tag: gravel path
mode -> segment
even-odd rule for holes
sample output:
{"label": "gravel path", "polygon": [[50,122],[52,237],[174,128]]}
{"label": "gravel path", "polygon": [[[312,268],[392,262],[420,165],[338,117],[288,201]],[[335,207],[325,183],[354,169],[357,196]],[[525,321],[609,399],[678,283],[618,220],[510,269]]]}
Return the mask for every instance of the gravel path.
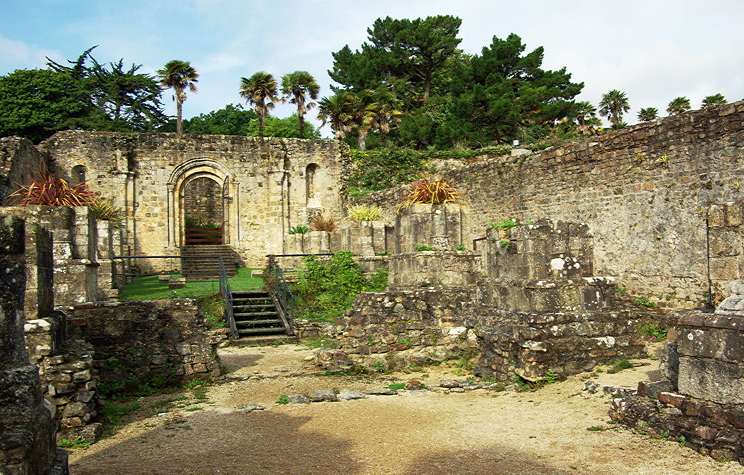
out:
{"label": "gravel path", "polygon": [[[117,433],[88,448],[74,450],[70,458],[71,474],[411,474],[589,474],[606,473],[661,474],[742,474],[744,468],[736,463],[720,463],[679,446],[675,441],[653,439],[608,422],[609,396],[581,391],[585,380],[590,378],[606,385],[633,387],[654,368],[645,365],[613,375],[607,373],[579,375],[532,392],[477,390],[446,394],[437,391],[390,396],[371,396],[365,399],[292,405],[275,404],[281,394],[309,393],[316,389],[369,389],[413,379],[431,383],[463,374],[453,364],[427,368],[425,373],[348,377],[314,375],[315,368],[304,361],[313,352],[302,346],[287,345],[276,348],[233,348],[221,350],[222,362],[231,369],[229,382],[209,387],[206,396],[192,391],[141,399],[142,410],[130,415],[129,422]],[[266,407],[262,410],[249,410],[251,402]]]}

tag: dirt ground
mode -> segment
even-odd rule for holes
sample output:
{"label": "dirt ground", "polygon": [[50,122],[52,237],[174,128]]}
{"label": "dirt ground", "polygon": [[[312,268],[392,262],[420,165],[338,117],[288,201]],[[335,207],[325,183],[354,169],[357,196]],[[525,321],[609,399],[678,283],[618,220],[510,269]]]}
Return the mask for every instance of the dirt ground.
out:
{"label": "dirt ground", "polygon": [[[117,433],[87,448],[71,450],[70,467],[71,475],[106,474],[491,474],[743,474],[744,468],[736,462],[722,463],[682,447],[675,441],[654,439],[609,422],[608,412],[611,396],[581,391],[587,378],[608,385],[633,388],[655,370],[655,361],[614,374],[600,373],[582,374],[529,392],[478,390],[447,394],[436,391],[335,402],[283,405],[275,403],[282,394],[309,393],[316,389],[360,389],[379,388],[416,378],[425,383],[467,376],[454,363],[428,367],[422,372],[353,376],[321,376],[307,360],[314,352],[301,345],[286,345],[275,347],[221,349],[222,362],[230,371],[227,383],[139,399],[140,410],[129,415]],[[264,410],[246,411],[249,404],[261,404]]]}

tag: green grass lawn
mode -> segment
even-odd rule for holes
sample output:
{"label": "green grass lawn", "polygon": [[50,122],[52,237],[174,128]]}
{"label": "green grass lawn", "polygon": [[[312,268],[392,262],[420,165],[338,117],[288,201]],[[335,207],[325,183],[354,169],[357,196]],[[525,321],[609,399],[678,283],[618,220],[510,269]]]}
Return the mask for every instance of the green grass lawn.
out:
{"label": "green grass lawn", "polygon": [[[186,281],[186,287],[178,289],[168,289],[168,282],[160,282],[157,276],[145,276],[134,278],[132,283],[120,289],[119,300],[147,300],[194,297],[219,293],[219,281]],[[229,279],[231,291],[244,291],[261,289],[264,285],[263,279],[251,277],[251,272],[258,269],[244,268],[239,268],[237,276]],[[173,275],[179,277],[181,275]]]}

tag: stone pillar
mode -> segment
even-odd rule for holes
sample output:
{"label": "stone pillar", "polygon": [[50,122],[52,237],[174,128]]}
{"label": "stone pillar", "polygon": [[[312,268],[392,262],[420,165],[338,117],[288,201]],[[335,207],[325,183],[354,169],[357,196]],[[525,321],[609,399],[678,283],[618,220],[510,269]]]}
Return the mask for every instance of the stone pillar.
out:
{"label": "stone pillar", "polygon": [[744,282],[738,281],[731,285],[732,295],[725,299],[713,314],[697,312],[683,316],[679,322],[681,328],[678,343],[679,368],[678,373],[678,388],[681,393],[721,404],[744,404]]}
{"label": "stone pillar", "polygon": [[7,217],[0,222],[0,472],[7,475],[34,474],[67,474],[66,452],[56,450],[55,429],[50,405],[42,395],[38,368],[29,362],[29,356],[25,346],[23,332],[24,317],[23,310],[25,286],[25,223],[23,219]]}

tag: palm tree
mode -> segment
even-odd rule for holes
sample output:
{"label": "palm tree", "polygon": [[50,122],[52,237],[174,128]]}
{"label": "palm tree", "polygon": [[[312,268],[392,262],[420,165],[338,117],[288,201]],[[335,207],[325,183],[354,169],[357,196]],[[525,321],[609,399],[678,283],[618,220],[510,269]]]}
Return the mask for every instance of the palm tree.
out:
{"label": "palm tree", "polygon": [[282,79],[282,92],[291,104],[297,104],[297,111],[299,122],[299,128],[300,138],[304,138],[304,116],[307,111],[317,104],[313,102],[306,102],[308,96],[315,101],[318,98],[319,86],[312,75],[305,71],[295,71],[295,72],[284,75]]}
{"label": "palm tree", "polygon": [[583,135],[587,135],[591,133],[598,120],[596,116],[596,109],[589,101],[576,102],[573,113],[580,133]]}
{"label": "palm tree", "polygon": [[727,101],[723,95],[719,93],[705,97],[702,103],[702,107],[706,108],[718,106],[723,105],[727,103]]}
{"label": "palm tree", "polygon": [[196,85],[199,76],[195,69],[192,67],[188,61],[172,60],[165,64],[164,68],[156,71],[161,85],[166,88],[174,88],[174,93],[173,100],[176,100],[177,110],[177,125],[176,130],[179,135],[183,134],[182,125],[182,104],[186,99],[186,88],[192,92],[197,93]]}
{"label": "palm tree", "polygon": [[324,97],[319,102],[318,118],[322,121],[321,128],[327,123],[330,123],[334,133],[334,137],[338,140],[343,140],[351,129],[352,125],[351,121],[352,117],[349,111],[349,92],[342,91],[330,97]]}
{"label": "palm tree", "polygon": [[653,121],[658,119],[658,109],[651,107],[641,108],[637,116],[638,120],[642,122],[648,122]]}
{"label": "palm tree", "polygon": [[620,128],[622,121],[622,117],[624,113],[630,110],[627,96],[624,92],[617,90],[612,90],[603,95],[599,104],[600,108],[599,113],[603,116],[607,117],[612,124],[614,128]]}
{"label": "palm tree", "polygon": [[357,136],[358,142],[358,149],[362,151],[366,150],[366,142],[369,132],[376,123],[376,112],[377,104],[373,102],[374,95],[374,91],[368,90],[364,90],[359,92],[347,94],[347,109],[351,117],[352,124]]}
{"label": "palm tree", "polygon": [[257,72],[249,78],[241,77],[240,94],[248,103],[253,105],[259,120],[259,136],[263,139],[264,122],[269,110],[273,109],[274,102],[278,100],[277,93],[277,82],[273,76],[269,73],[263,72]]}
{"label": "palm tree", "polygon": [[667,112],[670,116],[680,114],[687,111],[691,109],[691,107],[689,99],[683,96],[675,98],[669,103],[667,108]]}
{"label": "palm tree", "polygon": [[396,94],[388,90],[383,87],[373,92],[373,103],[370,105],[374,114],[374,124],[378,129],[380,133],[381,144],[384,148],[387,143],[387,138],[393,124],[400,122],[403,113],[400,109],[402,105]]}

